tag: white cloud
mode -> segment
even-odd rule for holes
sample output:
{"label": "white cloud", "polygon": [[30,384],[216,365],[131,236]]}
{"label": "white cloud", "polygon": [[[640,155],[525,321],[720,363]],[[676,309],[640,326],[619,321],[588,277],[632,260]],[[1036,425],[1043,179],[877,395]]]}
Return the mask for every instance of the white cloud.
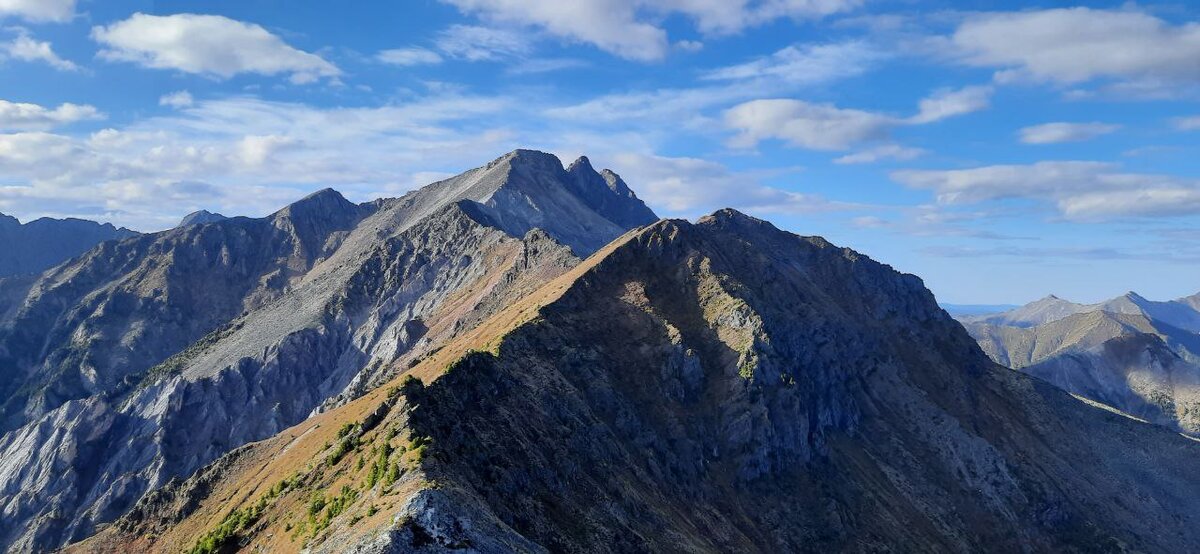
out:
{"label": "white cloud", "polygon": [[877,216],[859,216],[851,219],[850,222],[851,226],[862,229],[866,229],[885,228],[890,226],[891,222]]}
{"label": "white cloud", "polygon": [[708,123],[704,111],[746,98],[756,92],[745,87],[732,85],[695,88],[663,89],[657,90],[610,94],[592,98],[578,104],[552,107],[545,110],[545,115],[555,119],[560,119],[582,124],[606,124],[637,121],[669,121],[677,125],[691,128]]}
{"label": "white cloud", "polygon": [[569,2],[547,2],[539,0],[442,0],[467,13],[477,14],[498,23],[539,27],[556,36],[593,45],[612,54],[632,60],[649,61],[663,59],[670,48],[667,32],[656,24],[664,16],[680,14],[693,20],[702,33],[729,34],[782,17],[819,17],[852,9],[861,4],[861,0],[579,0]]}
{"label": "white cloud", "polygon": [[17,16],[32,21],[47,21],[62,22],[70,20],[74,16],[75,0],[0,0],[0,17],[11,15]]}
{"label": "white cloud", "polygon": [[636,153],[621,153],[613,156],[614,163],[622,177],[635,188],[639,197],[655,208],[671,214],[694,215],[726,207],[731,207],[758,213],[811,213],[851,208],[849,204],[835,203],[815,195],[802,194],[762,185],[754,175],[734,172],[718,162],[686,157],[666,157]]}
{"label": "white cloud", "polygon": [[427,49],[415,47],[392,49],[380,51],[375,57],[380,61],[387,64],[401,66],[432,65],[441,63],[443,61],[441,56],[435,52]]}
{"label": "white cloud", "polygon": [[1085,7],[1008,13],[988,13],[967,17],[950,38],[950,46],[961,59],[970,65],[1001,68],[1000,80],[1026,78],[1065,84],[1081,83],[1095,79],[1111,79],[1136,83],[1141,87],[1159,88],[1170,83],[1200,83],[1200,25],[1193,23],[1174,25],[1148,14],[1130,10],[1096,10]]}
{"label": "white cloud", "polygon": [[843,156],[832,160],[837,164],[860,164],[873,163],[887,159],[899,161],[908,161],[924,155],[926,151],[919,148],[906,147],[895,144],[887,144]]}
{"label": "white cloud", "polygon": [[444,54],[450,57],[470,61],[491,61],[528,55],[532,50],[531,38],[526,34],[504,29],[465,25],[453,25],[439,33],[435,42],[438,49]]}
{"label": "white cloud", "polygon": [[990,100],[993,90],[991,86],[969,86],[959,89],[941,89],[920,101],[918,107],[918,114],[909,119],[911,123],[921,124],[933,122],[986,109],[990,104]]}
{"label": "white cloud", "polygon": [[[171,226],[184,213],[198,207],[249,215],[263,215],[317,187],[333,186],[359,201],[382,195],[397,196],[418,183],[414,179],[430,171],[457,171],[480,162],[481,152],[497,153],[517,146],[512,134],[501,126],[511,108],[510,100],[441,94],[427,99],[373,108],[325,108],[246,97],[200,100],[169,115],[149,118],[122,128],[106,129],[84,136],[39,132],[0,133],[0,210],[26,217],[51,213],[80,216],[101,213],[110,221],[146,231]],[[165,208],[157,196],[190,195],[191,200]],[[23,117],[24,128],[49,128],[46,118]]]}
{"label": "white cloud", "polygon": [[513,75],[522,75],[542,73],[587,67],[591,64],[585,60],[570,58],[535,58],[521,61],[507,68],[506,72]]}
{"label": "white cloud", "polygon": [[8,58],[26,62],[43,62],[57,69],[65,71],[75,71],[80,68],[73,62],[60,58],[53,50],[51,43],[34,39],[27,30],[18,28],[16,37],[10,41],[0,43],[0,60]]}
{"label": "white cloud", "polygon": [[1028,144],[1046,144],[1085,141],[1120,130],[1120,125],[1095,122],[1083,123],[1053,122],[1021,128],[1019,134],[1021,142]]}
{"label": "white cloud", "polygon": [[[910,118],[900,118],[875,112],[837,107],[831,104],[819,104],[793,99],[767,99],[753,100],[735,106],[724,112],[726,127],[739,132],[729,143],[736,147],[752,147],[767,139],[780,139],[793,146],[817,150],[846,150],[864,143],[885,139],[893,128],[904,125],[923,125],[987,108],[992,88],[987,86],[970,86],[960,89],[943,89],[920,101],[918,113]],[[883,158],[912,159],[924,151],[893,145],[884,145],[839,158],[837,163],[864,163],[876,161]]]}
{"label": "white cloud", "polygon": [[866,43],[860,42],[802,45],[789,46],[770,55],[745,63],[716,69],[705,74],[703,78],[707,80],[752,80],[771,79],[786,83],[803,85],[818,84],[860,75],[884,56]]}
{"label": "white cloud", "polygon": [[0,131],[14,131],[43,130],[80,121],[102,119],[103,115],[94,106],[65,103],[53,109],[30,103],[17,103],[0,100]]}
{"label": "white cloud", "polygon": [[341,72],[336,66],[314,54],[295,49],[259,25],[241,22],[221,16],[186,14],[159,16],[136,13],[128,19],[106,26],[92,28],[92,37],[106,47],[99,56],[112,61],[126,61],[157,69],[171,69],[225,79],[244,73],[267,75],[289,74],[292,82],[300,84],[312,82],[323,77],[337,77]]}
{"label": "white cloud", "polygon": [[1122,172],[1118,166],[1110,163],[1079,161],[1048,161],[1027,165],[999,165],[957,170],[902,170],[891,173],[893,179],[912,188],[932,190],[941,204],[963,204],[1006,199],[1029,199],[1053,204],[1064,217],[1076,220],[1101,220],[1119,217],[1144,216],[1149,217],[1200,214],[1200,183],[1171,176]]}
{"label": "white cloud", "polygon": [[1182,117],[1174,119],[1173,123],[1176,129],[1183,131],[1189,131],[1200,130],[1200,116],[1192,116],[1190,117]]}
{"label": "white cloud", "polygon": [[724,113],[727,126],[740,132],[730,143],[739,147],[751,147],[766,139],[780,139],[792,145],[817,150],[843,150],[860,143],[884,138],[897,121],[887,116],[859,110],[838,108],[829,104],[817,104],[791,99],[766,99],[747,102],[734,107]]}
{"label": "white cloud", "polygon": [[183,90],[163,95],[159,100],[159,105],[180,108],[185,108],[193,105],[194,99],[190,92]]}

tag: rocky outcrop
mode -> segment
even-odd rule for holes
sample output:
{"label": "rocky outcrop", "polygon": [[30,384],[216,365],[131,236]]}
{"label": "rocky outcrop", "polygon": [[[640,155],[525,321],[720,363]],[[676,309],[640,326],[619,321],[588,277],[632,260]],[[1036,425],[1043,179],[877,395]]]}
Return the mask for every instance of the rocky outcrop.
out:
{"label": "rocky outcrop", "polygon": [[[1200,547],[1200,487],[1193,470],[1200,443],[1077,400],[1059,389],[992,363],[958,324],[940,310],[920,280],[814,237],[799,237],[729,210],[696,222],[664,221],[620,238],[574,269],[408,369],[409,379],[380,389],[248,448],[242,468],[224,475],[180,523],[163,526],[152,516],[132,517],[79,549],[136,545],[149,551],[177,551],[198,543],[232,512],[262,506],[222,535],[217,547],[326,552],[496,552],[1107,551],[1190,551]],[[289,474],[299,485],[272,496],[270,483]],[[380,481],[375,467],[396,468],[396,478]],[[336,510],[323,500],[337,495]]]}
{"label": "rocky outcrop", "polygon": [[108,223],[103,224],[75,218],[59,219],[41,218],[22,224],[14,217],[0,214],[0,278],[27,275],[35,275],[85,252],[101,242],[131,237],[139,234],[128,229],[115,227]]}

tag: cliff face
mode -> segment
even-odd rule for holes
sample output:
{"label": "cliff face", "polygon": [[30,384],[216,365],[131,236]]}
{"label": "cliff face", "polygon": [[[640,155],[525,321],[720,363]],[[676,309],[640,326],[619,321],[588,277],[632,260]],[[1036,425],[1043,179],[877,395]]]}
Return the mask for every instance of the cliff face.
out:
{"label": "cliff face", "polygon": [[73,266],[61,268],[37,281],[0,340],[0,350],[23,369],[8,393],[10,431],[0,437],[0,542],[17,551],[40,550],[81,538],[125,512],[144,492],[192,472],[239,445],[267,438],[317,412],[352,400],[433,349],[578,263],[572,252],[601,245],[625,231],[572,193],[563,165],[547,154],[518,151],[479,169],[399,198],[355,206],[333,191],[322,191],[265,219],[235,218],[177,229],[94,250]]}
{"label": "cliff face", "polygon": [[446,343],[405,371],[410,380],[396,382],[228,456],[210,468],[145,498],[126,519],[76,549],[134,548],[168,552],[198,546],[339,552],[854,551],[1189,551],[1200,547],[1200,483],[1192,475],[1200,446],[1184,437],[1078,401],[1054,387],[993,364],[915,278],[817,238],[801,238],[729,210],[696,222],[665,221],[622,237],[574,269]]}
{"label": "cliff face", "polygon": [[0,321],[0,365],[8,369],[0,379],[0,400],[4,409],[0,430],[9,430],[34,420],[70,400],[119,391],[137,382],[145,371],[239,315],[276,298],[337,247],[342,236],[370,211],[328,190],[313,195],[267,218],[256,220],[241,218],[216,225],[195,225],[121,241],[105,242],[70,262],[54,268],[31,283],[23,299],[15,303],[8,318]]}

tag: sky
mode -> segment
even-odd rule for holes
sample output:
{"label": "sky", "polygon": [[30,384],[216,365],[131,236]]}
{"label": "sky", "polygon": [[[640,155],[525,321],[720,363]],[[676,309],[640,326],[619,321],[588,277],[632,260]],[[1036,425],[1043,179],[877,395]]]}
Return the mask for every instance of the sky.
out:
{"label": "sky", "polygon": [[147,231],[164,230],[195,209],[262,217],[314,190],[332,186],[354,201],[390,197],[480,165],[518,147],[550,151],[567,163],[581,154],[621,175],[659,216],[691,218],[730,206],[802,235],[819,235],[922,278],[943,303],[1023,303],[1050,294],[1088,303],[1134,290],[1156,300],[1200,292],[1200,3],[1042,2],[879,0],[431,0],[328,2],[301,0],[0,0],[0,211],[27,221],[39,217],[81,217]]}

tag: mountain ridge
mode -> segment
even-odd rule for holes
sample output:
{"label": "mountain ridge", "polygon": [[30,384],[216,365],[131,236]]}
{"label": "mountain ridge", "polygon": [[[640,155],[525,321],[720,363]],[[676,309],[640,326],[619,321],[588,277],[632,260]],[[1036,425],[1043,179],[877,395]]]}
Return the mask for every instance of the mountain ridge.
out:
{"label": "mountain ridge", "polygon": [[[799,237],[735,212],[722,211],[693,223],[668,219],[631,232],[410,369],[409,376],[228,457],[194,477],[146,498],[127,518],[77,548],[131,547],[172,552],[202,544],[274,550],[412,552],[470,547],[478,551],[849,551],[1096,548],[1178,549],[1200,544],[1190,522],[1200,486],[1188,476],[1200,445],[1183,437],[1077,401],[1063,391],[991,363],[965,332],[942,312],[919,280],[816,237]],[[1152,469],[1137,461],[1147,447],[1157,461]],[[1148,494],[1109,498],[1133,485]],[[228,534],[211,533],[228,520],[235,522]],[[377,481],[377,467],[398,469]]]}
{"label": "mountain ridge", "polygon": [[[0,526],[0,542],[32,551],[89,535],[93,526],[119,517],[143,492],[194,470],[245,442],[263,439],[317,411],[354,399],[388,376],[393,361],[424,352],[500,307],[487,294],[520,295],[578,263],[571,250],[589,252],[625,231],[572,195],[562,164],[551,155],[519,150],[480,168],[396,198],[354,205],[332,189],[320,190],[262,219],[234,218],[203,225],[184,226],[147,237],[120,250],[95,250],[99,275],[116,275],[117,285],[103,284],[99,290],[150,298],[162,298],[165,302],[135,301],[131,317],[188,322],[190,331],[179,334],[160,324],[153,330],[176,341],[139,365],[122,364],[123,374],[110,377],[100,395],[87,388],[70,396],[35,392],[44,403],[8,399],[13,429],[0,438],[0,496],[17,495],[5,510],[12,523]],[[157,290],[174,291],[181,275],[213,288],[213,277],[237,281],[214,288],[228,294],[224,311],[211,309],[215,299],[191,295],[155,295]],[[59,278],[81,292],[45,304],[49,308],[92,297],[83,281],[49,275],[33,291],[55,290]],[[260,250],[246,241],[248,229],[272,246],[261,264],[239,254]],[[27,343],[40,329],[73,328],[51,320],[35,325],[10,324]],[[63,355],[41,380],[62,387],[61,371],[74,369],[71,355]],[[72,521],[48,520],[26,529],[23,523],[49,511],[76,514]],[[202,260],[214,273],[175,270],[177,261]],[[145,325],[131,324],[123,342],[134,345],[148,336]],[[73,468],[49,488],[50,466]],[[205,323],[168,314],[200,311],[210,314]],[[0,335],[0,353],[22,346]],[[101,260],[129,259],[125,265],[102,268]],[[38,497],[23,497],[18,489],[47,490]],[[81,429],[81,434],[53,434],[51,428]],[[110,335],[109,319],[90,324]],[[96,357],[96,347],[85,347],[88,358]],[[98,464],[104,471],[86,470],[85,464]]]}
{"label": "mountain ridge", "polygon": [[0,279],[26,275],[34,275],[79,255],[102,241],[117,240],[134,236],[139,233],[122,227],[116,227],[110,223],[99,223],[87,220],[74,218],[57,219],[42,217],[22,224],[17,218],[0,213],[0,245],[5,245],[0,251]]}

